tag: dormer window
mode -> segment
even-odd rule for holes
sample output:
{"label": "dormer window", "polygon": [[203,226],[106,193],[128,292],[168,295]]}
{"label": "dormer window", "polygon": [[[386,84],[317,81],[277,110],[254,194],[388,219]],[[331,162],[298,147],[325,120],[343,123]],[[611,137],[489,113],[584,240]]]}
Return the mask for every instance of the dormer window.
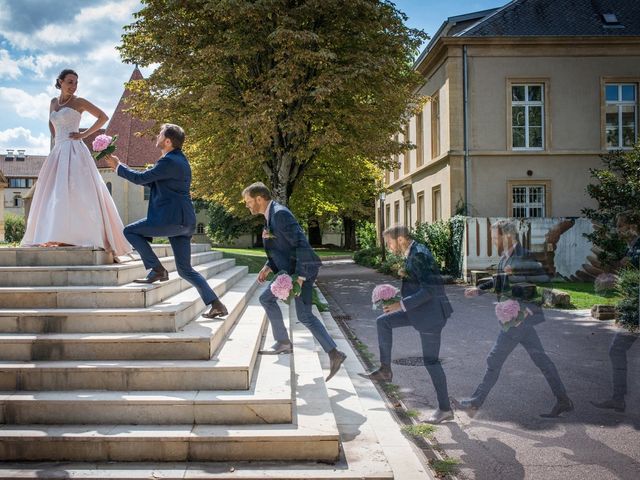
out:
{"label": "dormer window", "polygon": [[615,13],[603,13],[602,16],[603,26],[606,28],[623,28],[624,26],[620,24],[620,23]]}

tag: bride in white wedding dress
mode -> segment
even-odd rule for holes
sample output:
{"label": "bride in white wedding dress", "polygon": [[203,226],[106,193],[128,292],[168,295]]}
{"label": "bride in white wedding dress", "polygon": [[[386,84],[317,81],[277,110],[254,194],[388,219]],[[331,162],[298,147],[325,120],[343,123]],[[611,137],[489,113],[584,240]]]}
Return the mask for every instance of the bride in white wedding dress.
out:
{"label": "bride in white wedding dress", "polygon": [[[43,165],[39,174],[27,223],[27,228],[22,241],[22,246],[87,246],[101,248],[118,256],[130,253],[133,249],[123,234],[123,224],[111,196],[83,139],[91,135],[104,125],[109,118],[103,111],[88,101],[74,95],[77,88],[78,76],[73,70],[66,69],[61,72],[56,81],[56,87],[61,90],[60,96],[51,100],[49,125],[55,144]],[[96,122],[87,130],[78,132],[82,112],[87,112],[96,117]]]}

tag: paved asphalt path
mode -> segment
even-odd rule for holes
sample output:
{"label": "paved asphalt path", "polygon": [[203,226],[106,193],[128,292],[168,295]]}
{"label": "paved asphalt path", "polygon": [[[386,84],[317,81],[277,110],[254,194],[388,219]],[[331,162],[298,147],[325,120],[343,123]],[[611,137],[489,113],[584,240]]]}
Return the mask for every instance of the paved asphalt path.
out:
{"label": "paved asphalt path", "polygon": [[[629,389],[626,414],[600,410],[590,405],[589,400],[601,400],[610,397],[611,374],[607,350],[615,329],[611,322],[595,322],[586,311],[546,310],[546,321],[536,327],[545,349],[555,363],[575,405],[575,411],[559,419],[542,419],[539,414],[550,410],[555,400],[542,375],[521,346],[517,347],[503,367],[500,378],[479,413],[472,420],[464,413],[456,413],[456,421],[439,426],[435,437],[449,456],[460,459],[462,463],[458,479],[499,480],[537,479],[544,480],[607,480],[611,479],[640,480],[640,340],[629,351]],[[500,331],[493,310],[495,297],[488,295],[465,300],[462,286],[448,285],[446,291],[455,311],[443,331],[441,357],[448,381],[450,395],[457,398],[469,396],[482,378],[486,366],[485,359]],[[375,317],[382,312],[371,310],[370,293],[375,285],[381,283],[399,284],[398,280],[352,263],[336,262],[321,268],[318,283],[330,302],[350,317],[349,324],[361,341],[378,357]],[[424,367],[411,365],[412,361],[421,357],[419,340],[411,326],[394,331],[393,367],[395,384],[400,385],[406,407],[419,411],[421,419],[426,419],[436,406],[434,389]]]}

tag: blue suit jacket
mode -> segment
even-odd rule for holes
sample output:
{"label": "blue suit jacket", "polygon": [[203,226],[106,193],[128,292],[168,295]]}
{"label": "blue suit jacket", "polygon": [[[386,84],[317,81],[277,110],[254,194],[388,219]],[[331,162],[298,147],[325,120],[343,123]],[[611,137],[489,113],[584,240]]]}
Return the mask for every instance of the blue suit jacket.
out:
{"label": "blue suit jacket", "polygon": [[289,209],[282,205],[272,201],[269,207],[268,221],[263,231],[263,241],[268,260],[266,264],[274,272],[285,271],[290,274],[296,274],[310,280],[317,276],[321,262],[311,247],[301,227]]}
{"label": "blue suit jacket", "polygon": [[442,329],[453,310],[447,298],[440,273],[432,254],[426,246],[414,241],[405,262],[405,276],[402,280],[401,287],[402,304],[411,323],[419,332],[428,332]]}
{"label": "blue suit jacket", "polygon": [[[479,284],[478,287],[482,290],[489,290],[493,289],[497,296],[497,301],[504,301],[511,298],[518,300],[522,305],[529,308],[533,314],[525,317],[525,323],[532,325],[536,325],[545,321],[544,313],[541,306],[535,302],[523,300],[512,295],[512,287],[520,283],[548,283],[551,288],[551,279],[540,262],[537,261],[530,252],[519,243],[516,243],[512,253],[507,259],[503,254],[497,266],[497,275]],[[511,274],[505,274],[506,267],[510,267]]]}
{"label": "blue suit jacket", "polygon": [[147,215],[147,224],[160,226],[169,225],[196,226],[196,220],[195,211],[190,197],[191,169],[187,159],[180,149],[175,149],[165,155],[150,169],[143,172],[134,171],[121,164],[116,171],[118,175],[138,185],[147,185],[151,188]]}

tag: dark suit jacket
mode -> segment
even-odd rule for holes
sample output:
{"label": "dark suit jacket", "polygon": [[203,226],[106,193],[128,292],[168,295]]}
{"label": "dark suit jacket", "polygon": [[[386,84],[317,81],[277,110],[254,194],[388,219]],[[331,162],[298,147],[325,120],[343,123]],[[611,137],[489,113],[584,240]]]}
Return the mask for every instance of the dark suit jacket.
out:
{"label": "dark suit jacket", "polygon": [[[530,309],[534,314],[526,317],[525,322],[532,325],[538,324],[544,321],[544,315],[541,306],[532,302],[513,297],[512,292],[513,286],[519,283],[543,283],[550,282],[550,278],[540,262],[536,261],[532,254],[519,243],[516,244],[512,253],[507,259],[504,255],[500,258],[497,269],[497,275],[492,278],[480,283],[478,286],[481,290],[488,290],[493,289],[497,296],[498,301],[504,301],[510,298],[514,298]],[[511,273],[506,275],[505,270],[507,267],[511,267]]]}
{"label": "dark suit jacket", "polygon": [[158,160],[154,167],[143,172],[138,172],[130,169],[123,165],[119,166],[116,171],[118,175],[138,185],[148,185],[150,189],[150,195],[147,216],[148,225],[179,225],[196,227],[196,218],[194,208],[190,197],[191,169],[187,159],[181,149],[174,149]]}
{"label": "dark suit jacket", "polygon": [[268,259],[266,263],[273,272],[285,271],[290,274],[296,274],[308,280],[314,279],[317,275],[321,264],[320,260],[311,247],[299,223],[288,208],[272,200],[269,209],[268,222],[265,226],[265,231],[269,235],[263,235],[263,242]]}
{"label": "dark suit jacket", "polygon": [[440,272],[430,251],[425,245],[414,241],[405,262],[405,275],[402,279],[401,288],[402,304],[409,320],[416,330],[423,332],[428,332],[442,329],[453,310],[446,296]]}

